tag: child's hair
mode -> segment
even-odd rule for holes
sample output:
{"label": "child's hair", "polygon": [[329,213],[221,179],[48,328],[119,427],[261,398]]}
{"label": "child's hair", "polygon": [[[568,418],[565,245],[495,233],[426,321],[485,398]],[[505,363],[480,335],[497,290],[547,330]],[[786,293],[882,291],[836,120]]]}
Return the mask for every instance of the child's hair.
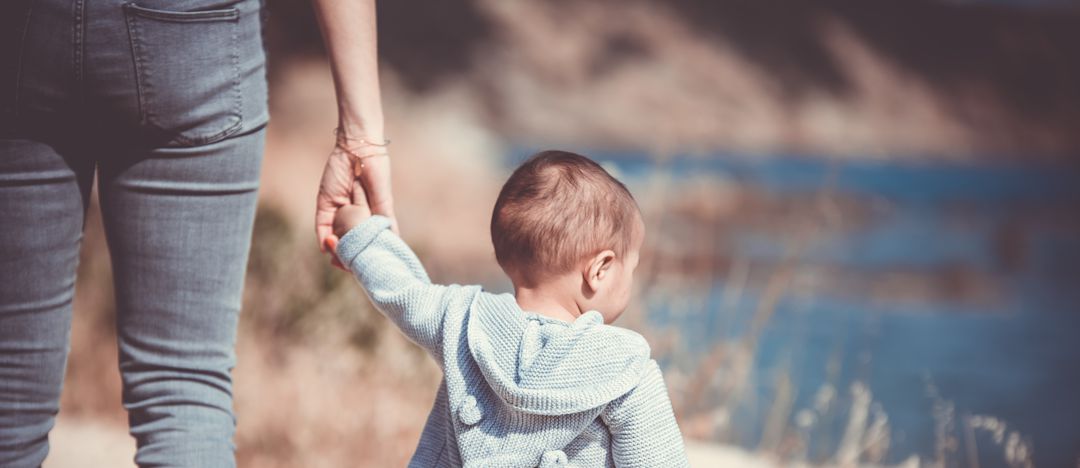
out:
{"label": "child's hair", "polygon": [[529,285],[533,285],[547,275],[566,273],[590,256],[607,249],[613,250],[621,257],[629,247],[638,209],[636,202],[626,187],[597,164],[584,156],[566,151],[544,151],[534,155],[514,171],[502,188],[495,205],[491,225],[491,232],[497,261],[506,272]]}

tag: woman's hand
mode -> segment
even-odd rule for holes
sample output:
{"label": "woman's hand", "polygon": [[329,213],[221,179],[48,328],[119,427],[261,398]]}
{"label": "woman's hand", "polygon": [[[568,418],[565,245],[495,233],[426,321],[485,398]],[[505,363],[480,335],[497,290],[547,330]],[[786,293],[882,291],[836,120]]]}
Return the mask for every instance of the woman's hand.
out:
{"label": "woman's hand", "polygon": [[333,235],[332,226],[335,214],[340,207],[350,203],[353,183],[352,157],[336,146],[329,156],[321,180],[316,202],[315,225],[317,239],[323,253],[334,247],[327,244]]}
{"label": "woman's hand", "polygon": [[[333,250],[337,240],[332,231],[334,216],[340,207],[349,204],[354,180],[353,161],[345,149],[360,155],[371,154],[371,147],[354,147],[351,143],[361,140],[378,143],[383,142],[383,117],[379,84],[378,68],[375,0],[340,1],[336,0],[311,0],[328,50],[338,106],[338,144],[328,158],[317,199],[316,216],[316,233],[322,251]],[[390,163],[387,155],[364,158],[364,169],[358,178],[373,212],[390,217],[396,233],[390,182]],[[340,265],[334,255],[333,264]]]}
{"label": "woman's hand", "polygon": [[[397,223],[394,213],[390,175],[390,166],[389,155],[380,155],[363,159],[363,168],[358,180],[354,175],[354,158],[341,148],[336,145],[328,158],[322,177],[316,204],[315,226],[316,234],[321,250],[333,254],[338,238],[333,233],[334,218],[340,208],[351,203],[354,199],[354,190],[362,190],[361,197],[366,200],[372,212],[389,217],[392,222],[392,229],[397,233]],[[332,254],[332,263],[342,269],[342,266]]]}

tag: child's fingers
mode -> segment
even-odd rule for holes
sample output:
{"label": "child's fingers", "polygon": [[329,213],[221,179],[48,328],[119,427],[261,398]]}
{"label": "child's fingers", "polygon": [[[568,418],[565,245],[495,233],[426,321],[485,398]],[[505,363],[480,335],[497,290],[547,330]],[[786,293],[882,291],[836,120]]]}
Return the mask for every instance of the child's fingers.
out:
{"label": "child's fingers", "polygon": [[325,248],[329,253],[331,257],[331,265],[343,271],[348,271],[340,261],[336,254],[336,248],[339,241],[338,236],[331,234],[323,242]]}
{"label": "child's fingers", "polygon": [[333,256],[331,262],[332,266],[333,266],[343,271],[348,271],[336,256]]}
{"label": "child's fingers", "polygon": [[332,231],[331,226],[327,225],[316,225],[316,235],[319,241],[320,249],[322,253],[327,253],[333,249],[327,250],[329,249],[327,241],[328,241],[328,236],[330,236]]}

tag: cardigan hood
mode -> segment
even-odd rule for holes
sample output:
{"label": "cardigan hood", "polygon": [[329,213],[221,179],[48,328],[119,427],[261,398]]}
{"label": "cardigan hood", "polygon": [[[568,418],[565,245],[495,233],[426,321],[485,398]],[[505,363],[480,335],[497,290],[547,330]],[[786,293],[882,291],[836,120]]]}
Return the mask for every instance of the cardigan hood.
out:
{"label": "cardigan hood", "polygon": [[632,331],[605,325],[599,312],[589,311],[570,323],[530,313],[523,313],[511,294],[496,295],[480,294],[470,309],[466,332],[470,353],[491,389],[507,404],[523,412],[544,415],[562,415],[576,413],[603,406],[633,389],[640,381],[650,359],[650,349],[643,337]]}
{"label": "cardigan hood", "polygon": [[689,466],[660,369],[643,338],[630,330],[604,325],[600,313],[589,312],[569,323],[522,311],[512,295],[483,293],[481,286],[433,285],[416,255],[391,231],[389,219],[375,215],[342,237],[337,248],[338,257],[352,270],[374,304],[411,340],[429,352],[443,370],[443,380],[409,467],[513,466],[518,467],[603,466],[664,467]]}

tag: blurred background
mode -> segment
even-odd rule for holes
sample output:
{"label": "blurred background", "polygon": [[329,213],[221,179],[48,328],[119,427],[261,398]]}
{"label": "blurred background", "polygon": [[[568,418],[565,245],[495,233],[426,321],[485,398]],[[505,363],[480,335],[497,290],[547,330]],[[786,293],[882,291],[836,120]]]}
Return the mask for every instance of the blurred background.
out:
{"label": "blurred background", "polygon": [[[489,246],[488,221],[497,190],[514,166],[537,149],[575,150],[601,161],[628,184],[643,208],[649,232],[634,303],[618,324],[645,334],[665,372],[676,413],[696,466],[785,466],[1080,467],[1080,154],[1080,10],[1074,2],[985,0],[831,1],[727,0],[391,0],[377,4],[383,98],[393,153],[395,193],[402,233],[439,283],[480,283],[493,291],[510,291]],[[267,0],[272,118],[242,316],[235,381],[238,461],[245,467],[403,466],[413,451],[441,376],[433,362],[374,311],[350,276],[329,267],[318,251],[312,226],[315,192],[336,121],[332,84],[320,38],[307,0]],[[130,466],[133,448],[120,402],[109,259],[94,205],[83,245],[68,374],[48,466]]]}

